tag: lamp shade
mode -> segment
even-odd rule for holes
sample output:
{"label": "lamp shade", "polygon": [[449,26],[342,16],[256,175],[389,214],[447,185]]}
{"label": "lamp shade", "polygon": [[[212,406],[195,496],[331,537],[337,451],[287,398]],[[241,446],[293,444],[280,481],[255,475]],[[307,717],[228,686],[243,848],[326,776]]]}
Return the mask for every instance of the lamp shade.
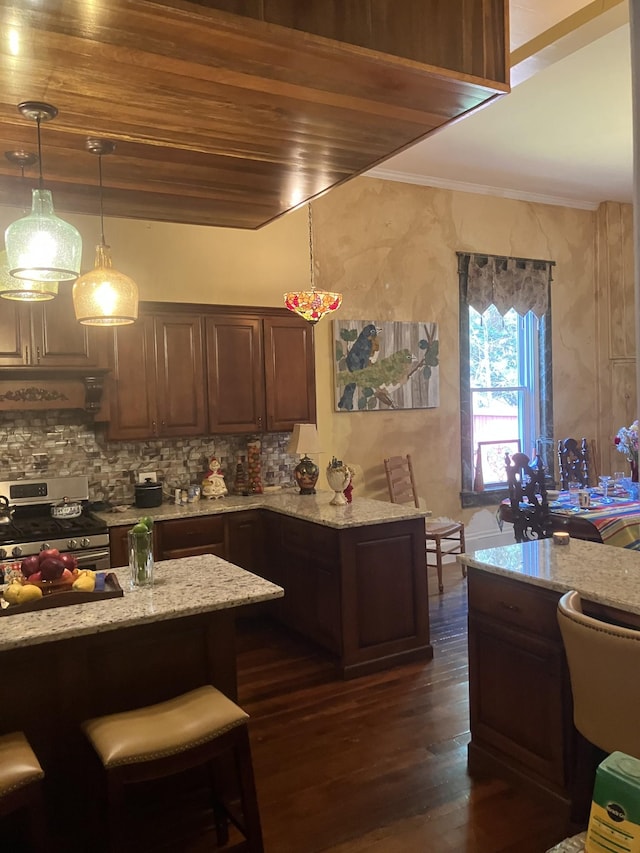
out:
{"label": "lamp shade", "polygon": [[321,450],[316,426],[313,424],[295,424],[293,430],[291,438],[287,447],[287,453],[294,455],[307,455],[311,453],[319,453]]}
{"label": "lamp shade", "polygon": [[32,194],[32,209],[28,214],[9,225],[5,233],[5,243],[8,257],[9,273],[16,278],[37,281],[73,281],[78,277],[80,270],[82,243],[80,234],[76,228],[55,215],[51,192],[43,189],[33,189]]}
{"label": "lamp shade", "polygon": [[291,311],[298,314],[310,324],[315,325],[323,316],[336,310],[340,307],[343,296],[339,293],[312,289],[304,291],[295,291],[284,294],[285,306]]}
{"label": "lamp shade", "polygon": [[15,301],[34,302],[48,301],[54,298],[58,292],[58,282],[39,282],[18,279],[10,275],[6,249],[0,252],[0,297]]}
{"label": "lamp shade", "polygon": [[73,300],[76,317],[81,325],[102,326],[115,326],[132,324],[138,318],[138,288],[134,281],[123,273],[113,269],[109,247],[99,243],[96,248],[96,258],[94,270],[80,277],[73,285]]}

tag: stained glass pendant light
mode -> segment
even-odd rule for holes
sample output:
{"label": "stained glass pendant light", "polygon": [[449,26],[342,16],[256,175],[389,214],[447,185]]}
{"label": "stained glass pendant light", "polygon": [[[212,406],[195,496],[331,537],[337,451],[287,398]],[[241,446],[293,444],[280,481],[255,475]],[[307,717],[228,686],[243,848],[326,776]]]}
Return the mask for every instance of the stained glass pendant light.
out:
{"label": "stained glass pendant light", "polygon": [[[10,275],[6,249],[0,253],[0,297],[16,301],[33,302],[48,301],[54,298],[58,292],[58,282],[41,282],[18,279]],[[22,150],[5,151],[5,158],[12,164],[18,166],[21,170],[21,176],[24,180],[24,171],[26,167],[34,165],[38,159],[36,154]]]}
{"label": "stained glass pendant light", "polygon": [[114,142],[106,139],[88,138],[86,145],[88,152],[98,156],[99,172],[99,195],[101,238],[96,250],[95,268],[77,279],[73,286],[73,300],[76,318],[82,325],[97,326],[116,326],[132,324],[138,318],[138,289],[136,283],[129,277],[113,268],[109,246],[105,243],[104,228],[102,164],[102,156],[113,153],[116,147]]}
{"label": "stained glass pendant light", "polygon": [[10,275],[19,279],[54,282],[75,280],[79,274],[82,250],[81,236],[75,227],[55,215],[51,192],[43,187],[41,139],[41,122],[54,119],[58,112],[54,106],[41,102],[27,101],[18,105],[18,109],[25,117],[36,121],[37,129],[39,172],[38,188],[32,191],[32,208],[30,213],[8,226],[5,233],[5,239]]}
{"label": "stained glass pendant light", "polygon": [[313,239],[312,214],[311,204],[308,203],[309,250],[310,262],[310,290],[289,292],[284,295],[285,306],[290,310],[298,314],[314,326],[323,316],[338,309],[342,302],[342,294],[328,291],[316,290],[314,284]]}

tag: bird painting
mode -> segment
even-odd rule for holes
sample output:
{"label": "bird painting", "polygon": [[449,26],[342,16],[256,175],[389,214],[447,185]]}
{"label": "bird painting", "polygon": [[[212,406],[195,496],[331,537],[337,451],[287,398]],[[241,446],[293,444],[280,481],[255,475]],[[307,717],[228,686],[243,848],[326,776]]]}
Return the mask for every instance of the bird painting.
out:
{"label": "bird painting", "polygon": [[334,320],[335,343],[336,404],[338,411],[368,411],[386,409],[419,408],[438,405],[439,367],[439,346],[436,323],[370,322]]}

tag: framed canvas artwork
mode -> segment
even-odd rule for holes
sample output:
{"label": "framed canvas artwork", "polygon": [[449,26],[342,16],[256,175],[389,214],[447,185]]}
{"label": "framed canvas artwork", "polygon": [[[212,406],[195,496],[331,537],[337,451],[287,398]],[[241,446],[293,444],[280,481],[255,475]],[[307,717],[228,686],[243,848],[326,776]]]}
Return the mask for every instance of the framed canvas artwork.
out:
{"label": "framed canvas artwork", "polygon": [[336,410],[343,412],[410,409],[437,407],[439,403],[439,345],[437,324],[429,322],[380,322],[369,320],[341,320],[333,320],[334,338],[335,399]]}

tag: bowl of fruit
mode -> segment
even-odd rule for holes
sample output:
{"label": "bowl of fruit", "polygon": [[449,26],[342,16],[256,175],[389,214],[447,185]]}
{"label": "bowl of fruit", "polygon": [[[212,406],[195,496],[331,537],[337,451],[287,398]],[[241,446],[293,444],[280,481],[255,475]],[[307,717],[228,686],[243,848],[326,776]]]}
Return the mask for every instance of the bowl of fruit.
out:
{"label": "bowl of fruit", "polygon": [[38,555],[29,556],[24,558],[20,565],[21,572],[27,584],[32,584],[41,588],[43,595],[66,590],[71,588],[78,575],[77,560],[72,554],[66,553],[61,554],[56,548],[41,550]]}

